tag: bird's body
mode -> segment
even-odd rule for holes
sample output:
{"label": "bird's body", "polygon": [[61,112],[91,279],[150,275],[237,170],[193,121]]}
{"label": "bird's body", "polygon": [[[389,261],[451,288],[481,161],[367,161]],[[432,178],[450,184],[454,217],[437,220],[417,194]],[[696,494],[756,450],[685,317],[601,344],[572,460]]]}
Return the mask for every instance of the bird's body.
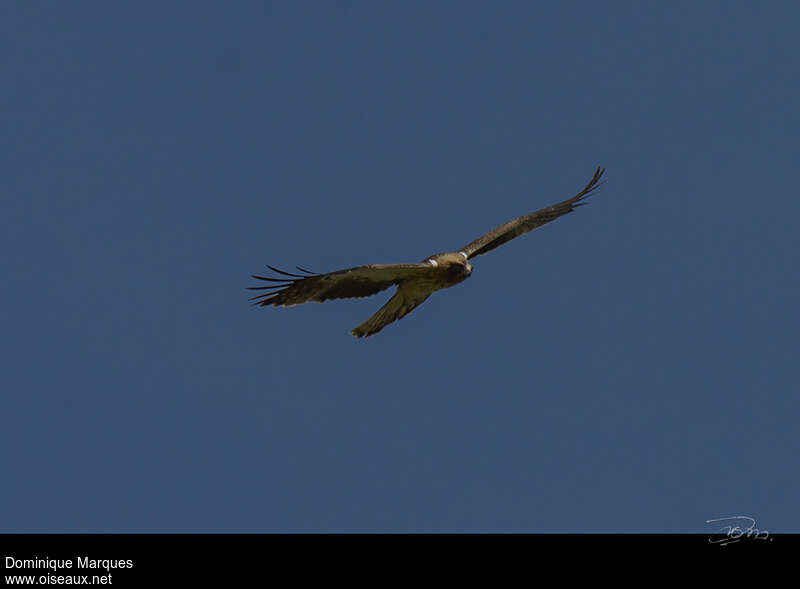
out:
{"label": "bird's body", "polygon": [[364,265],[323,274],[317,274],[299,267],[300,274],[287,272],[268,266],[273,271],[287,278],[252,276],[257,279],[276,283],[268,286],[248,287],[252,290],[264,290],[268,291],[252,298],[256,305],[292,306],[311,301],[323,302],[328,299],[366,297],[397,284],[397,291],[376,313],[352,330],[350,334],[360,338],[376,333],[389,323],[401,318],[425,301],[433,292],[456,285],[470,276],[472,269],[469,259],[492,250],[514,238],[573,210],[584,203],[580,202],[597,187],[604,170],[598,167],[589,183],[574,197],[511,220],[497,227],[456,251],[434,254],[417,263]]}

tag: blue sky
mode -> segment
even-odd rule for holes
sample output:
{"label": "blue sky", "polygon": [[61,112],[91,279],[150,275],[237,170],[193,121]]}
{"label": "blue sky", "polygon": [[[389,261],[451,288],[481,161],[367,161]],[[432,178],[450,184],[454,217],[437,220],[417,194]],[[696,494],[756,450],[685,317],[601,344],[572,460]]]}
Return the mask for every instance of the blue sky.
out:
{"label": "blue sky", "polygon": [[[796,2],[241,2],[201,3],[16,2],[2,8],[3,126],[2,177],[3,369],[0,510],[3,531],[192,532],[704,532],[711,518],[748,514],[768,531],[800,531],[798,340],[799,325],[797,150],[800,124]],[[411,315],[363,341],[347,334],[390,295],[287,308],[252,308],[245,289],[266,264],[328,271],[365,263],[414,261],[464,244],[505,220],[575,194],[598,164],[607,167],[607,181],[585,207],[476,259],[470,281],[434,295]]]}

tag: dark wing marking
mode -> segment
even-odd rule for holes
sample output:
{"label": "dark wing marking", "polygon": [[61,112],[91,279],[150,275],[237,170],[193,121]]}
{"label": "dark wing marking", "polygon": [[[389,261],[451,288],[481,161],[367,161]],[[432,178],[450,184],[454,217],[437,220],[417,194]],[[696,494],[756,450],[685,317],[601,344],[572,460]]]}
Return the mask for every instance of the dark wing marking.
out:
{"label": "dark wing marking", "polygon": [[297,269],[309,275],[301,275],[288,272],[266,265],[269,269],[286,277],[270,277],[251,275],[256,279],[276,283],[272,285],[248,287],[249,290],[262,290],[269,291],[251,298],[255,305],[266,306],[270,305],[281,306],[295,305],[311,301],[321,302],[330,299],[364,297],[375,294],[408,278],[435,276],[436,268],[427,263],[409,263],[407,264],[375,264],[359,266],[323,274],[313,274],[302,268]]}
{"label": "dark wing marking", "polygon": [[574,210],[575,207],[586,204],[583,200],[603,182],[599,182],[605,170],[598,166],[591,179],[579,193],[569,199],[513,219],[497,227],[458,250],[462,252],[469,258],[484,254],[517,237]]}

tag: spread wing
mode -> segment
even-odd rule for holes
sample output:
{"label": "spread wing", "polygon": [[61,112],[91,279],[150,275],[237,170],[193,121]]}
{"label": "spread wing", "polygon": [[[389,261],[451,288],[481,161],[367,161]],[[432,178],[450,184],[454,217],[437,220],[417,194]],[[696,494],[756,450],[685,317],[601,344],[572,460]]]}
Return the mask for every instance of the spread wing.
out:
{"label": "spread wing", "polygon": [[267,277],[252,274],[253,278],[276,284],[262,286],[248,287],[249,290],[267,291],[251,298],[257,306],[290,306],[312,301],[321,302],[330,299],[364,297],[375,294],[393,285],[410,278],[434,277],[437,269],[428,263],[404,263],[402,264],[373,264],[354,267],[323,274],[319,274],[297,267],[304,275],[282,271],[267,264],[267,268],[285,277]]}
{"label": "spread wing", "polygon": [[582,202],[587,196],[601,184],[600,179],[605,170],[598,166],[588,184],[577,194],[569,199],[513,219],[497,227],[458,250],[463,252],[468,259],[488,252],[511,240],[516,237],[532,230],[555,219],[560,216],[570,212],[576,207],[588,203]]}

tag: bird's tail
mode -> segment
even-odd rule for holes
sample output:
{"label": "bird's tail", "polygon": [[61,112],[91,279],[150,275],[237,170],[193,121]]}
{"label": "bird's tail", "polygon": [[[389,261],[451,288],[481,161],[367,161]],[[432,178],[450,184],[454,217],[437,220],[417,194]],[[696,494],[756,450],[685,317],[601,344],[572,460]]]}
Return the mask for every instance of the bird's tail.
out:
{"label": "bird's tail", "polygon": [[350,333],[357,338],[366,337],[374,334],[390,323],[403,317],[427,299],[429,295],[426,295],[421,298],[411,298],[399,287],[394,295],[375,313],[370,317],[359,325],[351,330]]}

